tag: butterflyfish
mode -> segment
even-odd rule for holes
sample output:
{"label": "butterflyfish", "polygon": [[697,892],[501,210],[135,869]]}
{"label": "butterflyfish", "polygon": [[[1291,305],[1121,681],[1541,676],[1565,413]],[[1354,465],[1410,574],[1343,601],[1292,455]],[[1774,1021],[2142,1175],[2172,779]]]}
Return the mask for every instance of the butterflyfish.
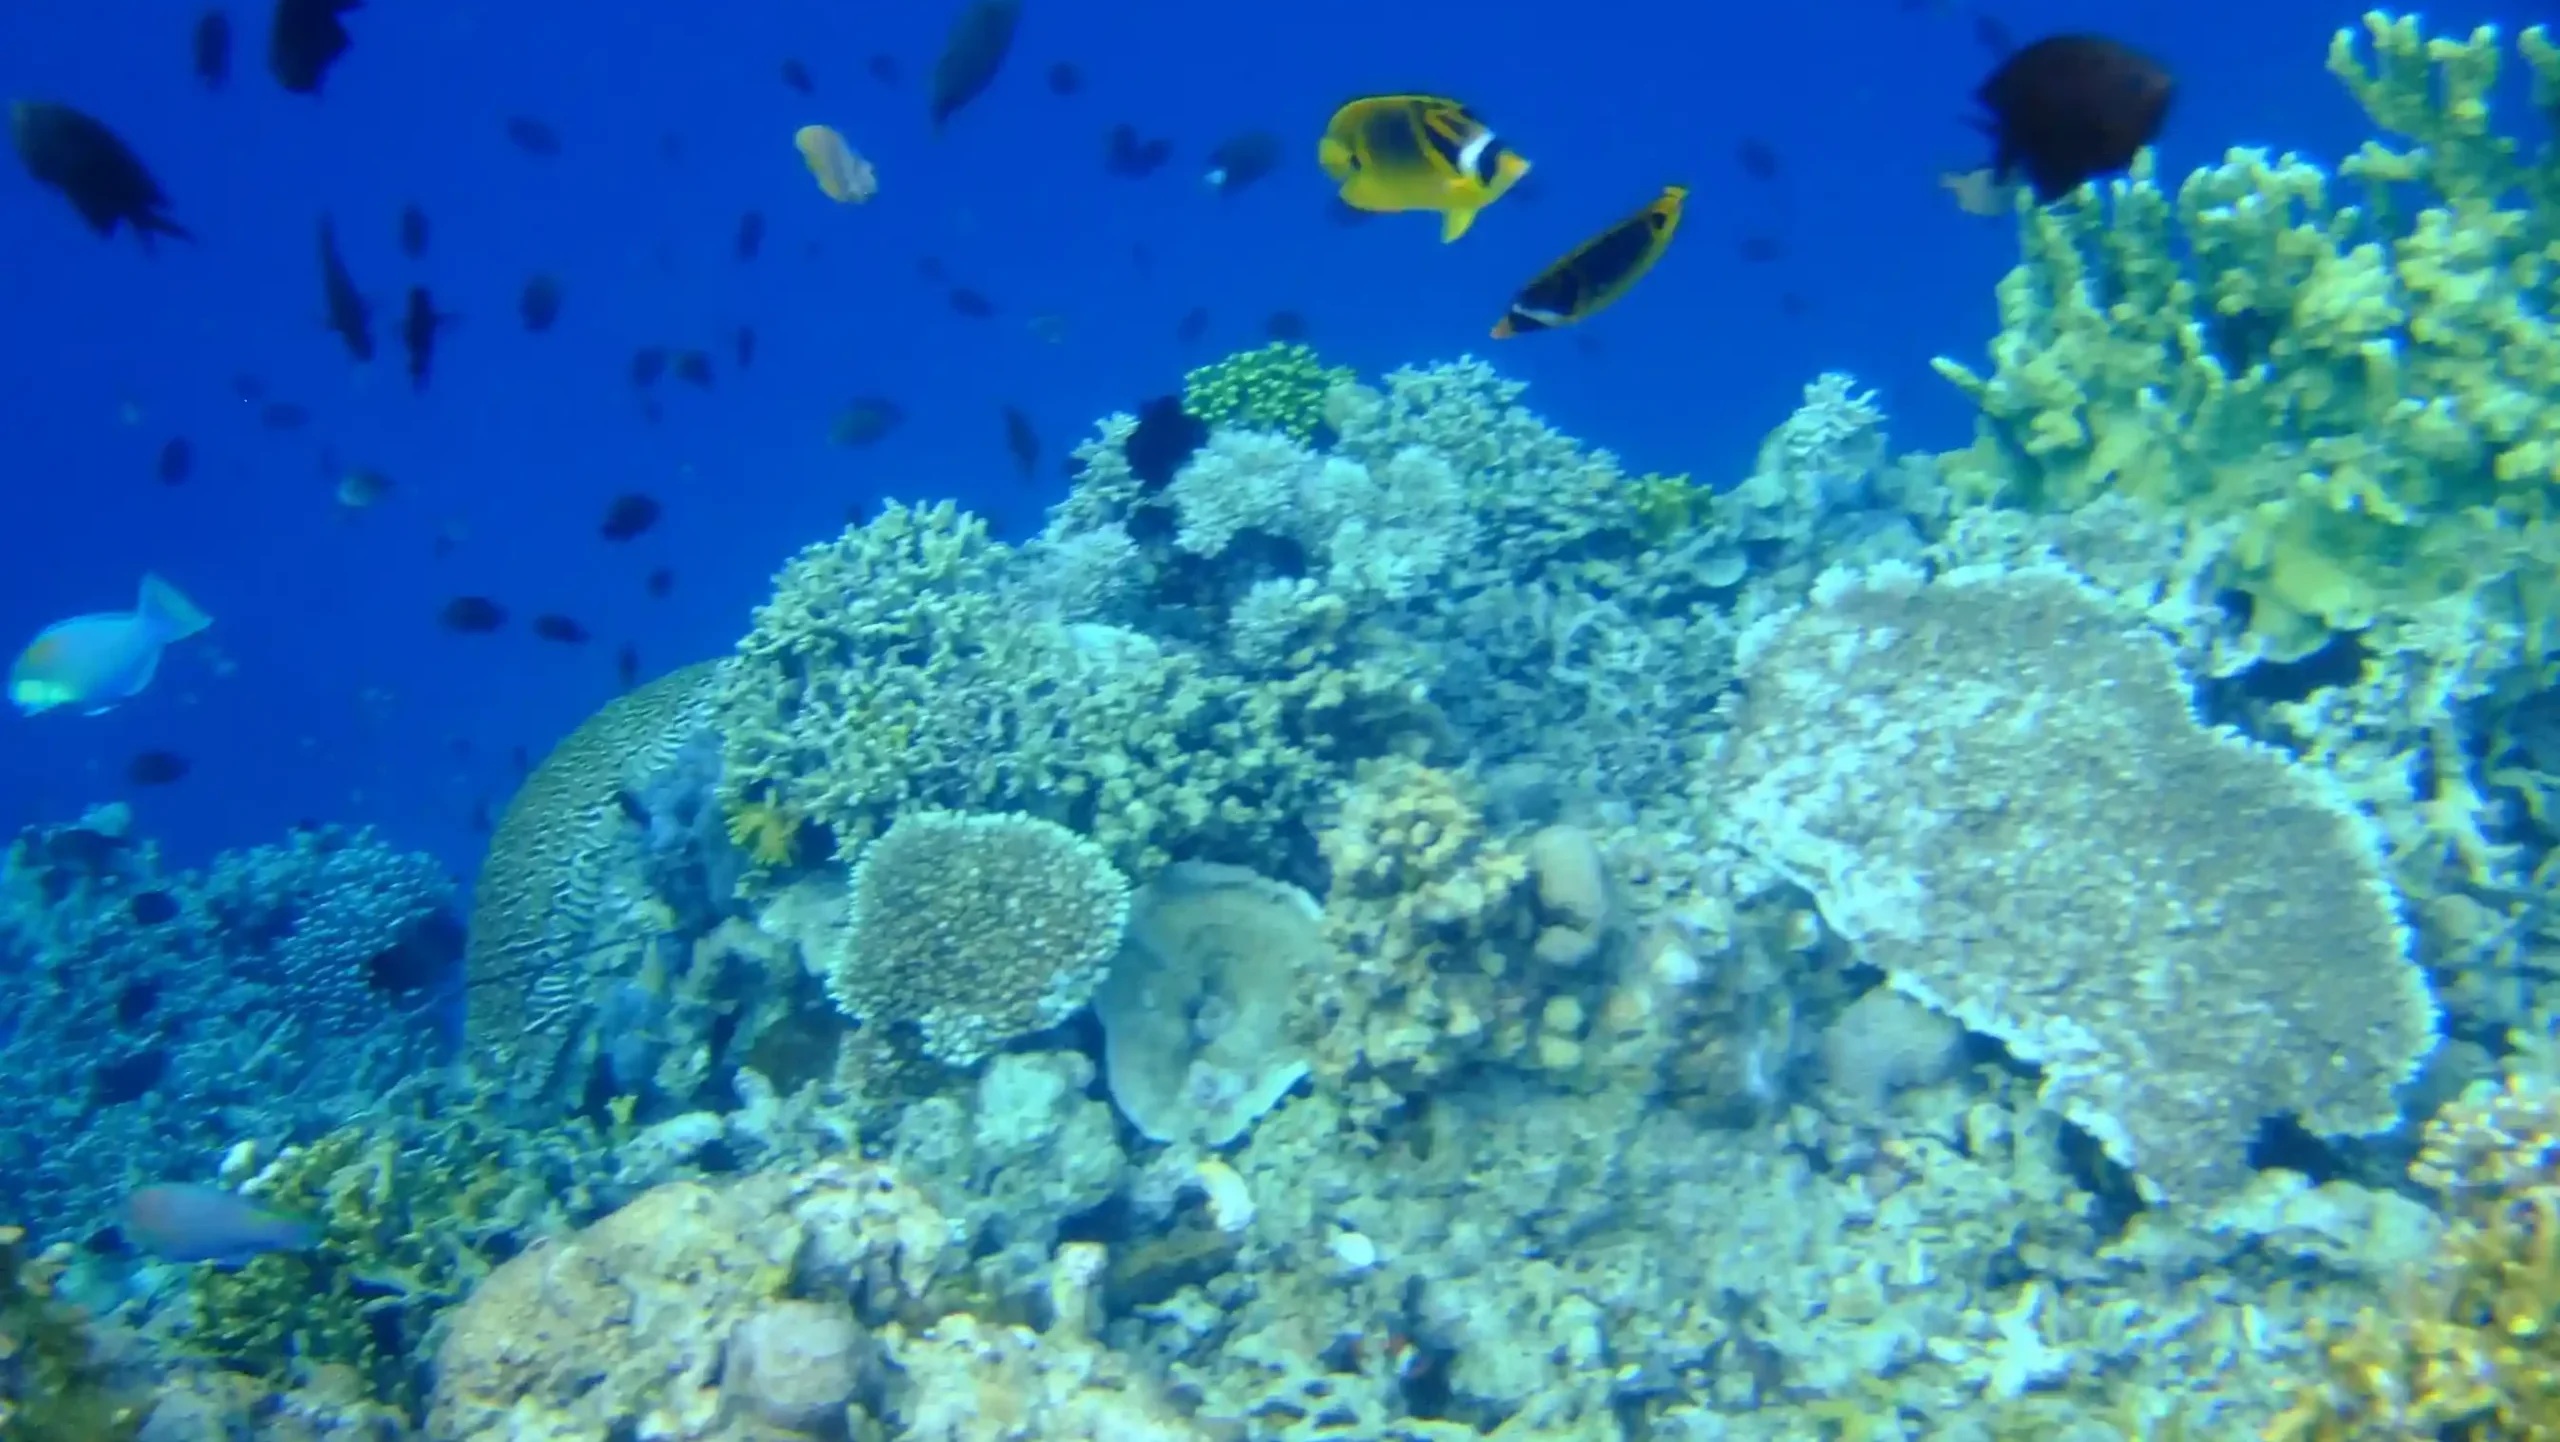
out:
{"label": "butterflyfish", "polygon": [[1318,146],[1318,162],[1339,187],[1340,199],[1358,210],[1381,213],[1436,211],[1442,216],[1442,241],[1454,241],[1467,231],[1479,211],[1503,195],[1529,171],[1530,164],[1456,100],[1422,95],[1392,95],[1355,99],[1335,111]]}
{"label": "butterflyfish", "polygon": [[838,203],[859,203],[869,200],[878,186],[873,167],[849,146],[838,132],[826,125],[801,126],[793,140],[823,193]]}
{"label": "butterflyfish", "polygon": [[1571,325],[1587,318],[1619,299],[1655,264],[1669,244],[1681,220],[1686,188],[1668,185],[1654,201],[1591,238],[1541,272],[1515,295],[1506,314],[1490,331],[1496,339]]}
{"label": "butterflyfish", "polygon": [[147,573],[141,581],[137,606],[130,612],[93,613],[69,618],[46,627],[21,652],[11,668],[9,685],[11,701],[28,716],[66,706],[94,715],[143,692],[153,678],[164,647],[208,628],[212,619],[163,579]]}

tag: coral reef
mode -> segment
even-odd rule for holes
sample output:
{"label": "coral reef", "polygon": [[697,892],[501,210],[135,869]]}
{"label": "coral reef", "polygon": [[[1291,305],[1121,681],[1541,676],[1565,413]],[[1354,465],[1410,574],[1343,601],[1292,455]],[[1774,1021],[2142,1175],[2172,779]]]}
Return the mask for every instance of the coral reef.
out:
{"label": "coral reef", "polygon": [[[2252,628],[2276,655],[2303,656],[2338,632],[2390,625],[2433,600],[2459,596],[2523,625],[2542,651],[2559,616],[2547,492],[2560,464],[2560,433],[2541,400],[2560,377],[2560,333],[2544,314],[2555,191],[2548,148],[2530,163],[2488,127],[2499,42],[2487,27],[2462,40],[2424,39],[2414,18],[2375,12],[2364,19],[2375,63],[2361,63],[2350,31],[2334,41],[2329,65],[2377,127],[2413,142],[2403,150],[2372,141],[2338,168],[2365,190],[2364,206],[2336,202],[2331,177],[2304,159],[2240,149],[2166,193],[2143,159],[2128,180],[2021,214],[2022,263],[1999,287],[2002,326],[1988,379],[1944,359],[1937,366],[1983,408],[1976,445],[1950,463],[1950,481],[1967,492],[2030,507],[2067,507],[2110,492],[2198,521],[2234,524],[2223,582],[2249,594]],[[2540,95],[2560,84],[2560,57],[2537,28],[2522,37]],[[2403,187],[2421,197],[2413,214],[2397,205]]]}
{"label": "coral reef", "polygon": [[435,1010],[450,997],[461,947],[452,883],[428,856],[392,850],[368,830],[307,829],[278,844],[220,854],[202,873],[163,874],[154,846],[129,832],[121,810],[102,809],[75,826],[30,830],[11,845],[0,880],[0,1063],[14,1084],[0,1092],[0,1200],[53,1236],[84,1236],[111,1222],[128,1178],[177,1179],[200,1174],[212,1156],[243,1136],[275,1140],[320,1129],[444,1054]]}
{"label": "coral reef", "polygon": [[2436,1042],[2436,1008],[2409,947],[2370,827],[2319,778],[2268,748],[2199,725],[2169,645],[2137,628],[2066,570],[1954,571],[1933,581],[1896,567],[1826,575],[1807,607],[1764,624],[1743,645],[1744,690],[1724,768],[1733,828],[1744,847],[1814,894],[1828,920],[1901,990],[1998,1039],[2044,1071],[2043,1095],[2155,1190],[2191,1202],[2230,1190],[2261,1119],[2291,1113],[2315,1133],[2375,1133],[2399,1119],[2393,1093]]}
{"label": "coral reef", "polygon": [[25,1229],[0,1226],[0,1436],[15,1442],[128,1442],[137,1436],[151,1410],[147,1393],[128,1384],[99,1354],[96,1338],[84,1315],[57,1295],[55,1281],[63,1266],[59,1258],[30,1257]]}
{"label": "coral reef", "polygon": [[842,1010],[870,1031],[913,1034],[910,1044],[923,1055],[951,1066],[968,1067],[1013,1036],[1055,1026],[1086,1004],[1120,946],[1129,911],[1129,883],[1098,847],[1057,824],[1022,815],[917,811],[902,815],[853,868],[850,909],[837,952],[821,962],[830,994]]}

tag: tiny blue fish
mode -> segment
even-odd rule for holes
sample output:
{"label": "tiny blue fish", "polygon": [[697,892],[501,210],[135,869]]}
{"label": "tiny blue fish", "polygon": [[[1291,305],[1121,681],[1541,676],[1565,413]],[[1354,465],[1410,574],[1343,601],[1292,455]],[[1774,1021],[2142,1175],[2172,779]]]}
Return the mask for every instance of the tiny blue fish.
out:
{"label": "tiny blue fish", "polygon": [[213,1262],[226,1267],[238,1266],[268,1252],[303,1250],[318,1242],[317,1230],[307,1223],[276,1215],[231,1192],[200,1184],[152,1184],[135,1189],[128,1197],[120,1227],[129,1242],[163,1260],[180,1263]]}
{"label": "tiny blue fish", "polygon": [[142,580],[136,609],[126,613],[92,613],[49,625],[22,651],[11,668],[9,687],[11,701],[27,716],[66,706],[95,715],[142,692],[152,680],[164,647],[207,628],[212,620],[168,582],[147,573]]}

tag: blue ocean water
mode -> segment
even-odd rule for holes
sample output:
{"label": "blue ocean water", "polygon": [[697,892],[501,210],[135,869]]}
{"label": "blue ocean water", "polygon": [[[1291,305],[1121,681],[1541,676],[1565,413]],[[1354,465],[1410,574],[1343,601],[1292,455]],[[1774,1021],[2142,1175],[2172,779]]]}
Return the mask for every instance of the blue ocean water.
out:
{"label": "blue ocean water", "polygon": [[[1487,352],[1558,427],[1621,452],[1632,468],[1731,477],[1812,373],[1844,368],[1880,390],[1902,447],[1960,444],[1970,409],[1926,369],[1931,354],[1973,357],[1996,327],[1989,288],[2015,253],[2010,226],[1957,213],[1934,178],[1981,159],[1967,96],[1989,64],[1969,11],[1868,0],[1802,6],[1617,8],[1601,34],[1538,7],[1191,7],[1098,0],[1028,5],[1008,72],[938,140],[926,125],[924,87],[950,8],[780,1],[735,9],[376,2],[348,17],[355,44],[317,98],[283,93],[262,67],[263,15],[236,6],[232,81],[210,94],[188,72],[192,5],[0,8],[0,94],[65,101],[105,119],[147,159],[200,244],[101,242],[55,196],[15,173],[0,181],[5,576],[0,633],[27,637],[59,616],[127,606],[144,570],[164,573],[218,619],[136,702],[108,715],[7,718],[0,814],[13,828],[123,796],[185,862],[309,819],[371,822],[467,875],[478,855],[473,811],[502,804],[517,770],[616,690],[616,648],[634,646],[648,675],[727,648],[782,558],[880,497],[961,499],[1018,536],[1065,487],[1057,459],[1102,415],[1178,386],[1183,369],[1260,342],[1266,314],[1296,310],[1324,358],[1362,370]],[[2161,159],[2171,175],[2245,142],[2336,158],[2361,138],[2361,119],[2321,67],[2320,40],[2358,7],[2290,0],[2241,7],[2082,1],[1999,15],[2016,34],[2096,27],[2161,54],[2181,80]],[[1438,89],[1469,99],[1536,163],[1536,192],[1491,212],[1464,244],[1440,247],[1426,222],[1334,226],[1312,141],[1341,97],[1382,88]],[[1580,333],[1491,344],[1484,330],[1528,273],[1672,180],[1693,187],[1678,245],[1637,296]],[[326,213],[385,333],[382,357],[359,367],[323,327],[313,226]],[[832,206],[812,187],[789,138],[809,122],[833,124],[878,165],[882,194],[865,207]],[[1202,157],[1223,137],[1264,127],[1289,139],[1286,168],[1233,199],[1203,188]],[[712,351],[715,388],[662,385],[664,419],[649,424],[624,376],[631,351],[649,345]],[[412,283],[453,314],[427,391],[410,390],[389,333]],[[1103,135],[1121,121],[1175,142],[1173,162],[1140,182],[1102,173]],[[907,423],[867,451],[828,443],[835,410],[862,393],[897,398]],[[608,499],[637,489],[665,502],[660,530],[623,548],[593,535]],[[498,598],[517,620],[495,637],[448,634],[436,612],[459,593]],[[390,499],[353,517],[334,503],[324,456],[392,478]],[[513,311],[534,272],[559,276],[567,301],[555,331],[528,336]],[[962,318],[915,270],[928,254],[998,306],[992,319]],[[244,373],[311,414],[299,432],[268,431],[233,384]],[[158,747],[194,762],[181,785],[133,794],[124,761]],[[1035,420],[1046,458],[1026,482],[1003,447],[1005,404]],[[596,638],[577,650],[536,641],[522,622],[544,610],[576,617]],[[1783,165],[1775,188],[1752,182],[1734,158],[1743,137],[1766,140]],[[558,155],[527,155],[504,132],[522,114],[558,130]],[[425,258],[400,253],[396,219],[413,202],[433,223]],[[172,436],[192,443],[194,475],[165,487],[155,457]],[[742,264],[731,245],[745,210],[769,222],[761,256]],[[1081,68],[1083,93],[1062,99],[1041,82],[1054,61]],[[1775,263],[1742,260],[1744,237],[1779,236]],[[751,371],[729,362],[739,325],[760,339]],[[2497,16],[2459,5],[2429,13],[2439,28]],[[1191,307],[1212,316],[1197,344],[1173,337]],[[778,78],[787,57],[815,78],[806,98]],[[895,57],[898,85],[866,73],[873,54]],[[678,578],[665,600],[641,584],[659,566]]]}

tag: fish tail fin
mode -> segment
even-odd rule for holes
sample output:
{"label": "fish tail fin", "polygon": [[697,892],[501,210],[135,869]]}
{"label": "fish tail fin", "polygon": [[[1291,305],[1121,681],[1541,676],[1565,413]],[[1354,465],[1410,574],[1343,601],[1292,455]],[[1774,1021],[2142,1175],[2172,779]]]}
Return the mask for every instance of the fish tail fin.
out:
{"label": "fish tail fin", "polygon": [[1444,244],[1453,242],[1463,236],[1471,226],[1477,214],[1477,208],[1465,206],[1452,206],[1442,212],[1441,240]]}
{"label": "fish tail fin", "polygon": [[152,237],[155,233],[192,244],[197,243],[197,238],[188,230],[174,221],[163,217],[146,215],[135,221],[135,230],[146,251],[152,250]]}
{"label": "fish tail fin", "polygon": [[155,574],[146,573],[141,582],[136,611],[165,643],[196,634],[212,625],[212,618],[172,585]]}

